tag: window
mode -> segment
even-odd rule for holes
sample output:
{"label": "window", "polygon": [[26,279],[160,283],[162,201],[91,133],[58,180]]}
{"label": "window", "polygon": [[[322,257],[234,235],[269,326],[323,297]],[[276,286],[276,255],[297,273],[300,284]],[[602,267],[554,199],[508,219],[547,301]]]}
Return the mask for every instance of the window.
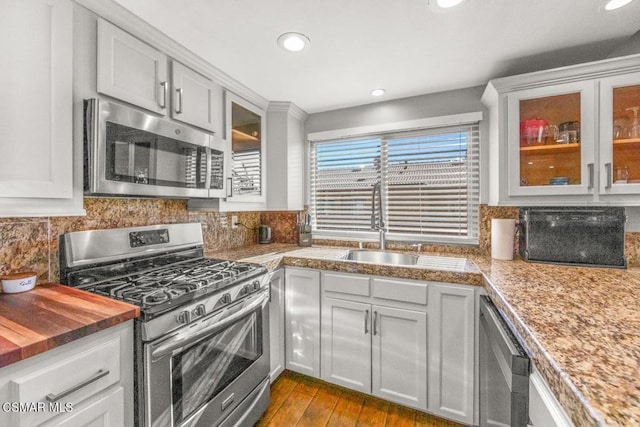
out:
{"label": "window", "polygon": [[374,184],[381,183],[384,219],[390,240],[463,243],[478,244],[479,174],[479,128],[477,123],[472,124],[428,129],[419,131],[385,134],[358,139],[332,140],[311,143],[311,208],[314,220],[314,233],[319,236],[345,238],[365,238],[378,236],[371,229],[372,188]]}

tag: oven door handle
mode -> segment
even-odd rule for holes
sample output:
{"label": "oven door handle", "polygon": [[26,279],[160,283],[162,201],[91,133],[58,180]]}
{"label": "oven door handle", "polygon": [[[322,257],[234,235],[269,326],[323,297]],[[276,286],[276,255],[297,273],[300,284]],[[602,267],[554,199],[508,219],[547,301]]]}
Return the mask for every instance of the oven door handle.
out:
{"label": "oven door handle", "polygon": [[179,351],[185,347],[194,343],[209,335],[213,334],[227,327],[256,309],[268,302],[268,295],[263,291],[251,301],[245,301],[245,305],[239,310],[215,323],[203,325],[199,329],[197,326],[189,328],[188,333],[180,333],[154,346],[151,351],[151,358],[155,361],[169,354],[173,354],[177,350]]}

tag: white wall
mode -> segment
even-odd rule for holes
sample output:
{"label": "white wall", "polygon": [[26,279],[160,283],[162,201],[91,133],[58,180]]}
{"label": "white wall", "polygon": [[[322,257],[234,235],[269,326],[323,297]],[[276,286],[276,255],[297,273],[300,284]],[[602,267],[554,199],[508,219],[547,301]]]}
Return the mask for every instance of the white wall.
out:
{"label": "white wall", "polygon": [[[488,197],[488,169],[487,165],[488,147],[488,111],[480,100],[485,86],[473,87],[375,103],[355,107],[310,114],[305,122],[306,134],[317,132],[366,126],[451,115],[474,112],[483,112],[483,120],[480,125],[481,137],[481,191],[480,202],[485,204]],[[308,174],[305,188],[309,188]]]}

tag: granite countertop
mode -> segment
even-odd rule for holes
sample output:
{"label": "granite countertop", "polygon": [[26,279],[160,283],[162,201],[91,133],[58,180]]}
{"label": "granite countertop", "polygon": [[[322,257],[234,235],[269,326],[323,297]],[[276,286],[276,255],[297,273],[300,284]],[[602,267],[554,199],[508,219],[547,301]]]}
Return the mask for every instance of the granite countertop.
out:
{"label": "granite countertop", "polygon": [[0,367],[19,361],[96,332],[103,330],[139,316],[139,307],[60,284],[42,284],[27,292],[11,294],[0,293]]}
{"label": "granite countertop", "polygon": [[[281,266],[292,266],[474,285],[481,285],[521,336],[534,363],[570,417],[576,425],[640,425],[640,267],[626,270],[537,264],[520,261],[499,261],[479,256],[469,256],[463,271],[444,271],[423,266],[405,267],[359,263],[343,259],[349,248],[320,247],[302,248],[289,244],[250,245],[228,252],[207,253],[206,256],[260,263],[272,270]],[[465,257],[458,254],[420,254],[428,257],[433,255],[457,257]]]}

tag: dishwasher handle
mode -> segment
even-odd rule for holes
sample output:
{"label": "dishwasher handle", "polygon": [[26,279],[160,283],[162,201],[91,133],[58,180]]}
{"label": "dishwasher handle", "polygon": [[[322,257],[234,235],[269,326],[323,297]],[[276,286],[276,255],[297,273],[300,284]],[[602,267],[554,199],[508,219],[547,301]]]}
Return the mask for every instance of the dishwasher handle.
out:
{"label": "dishwasher handle", "polygon": [[491,300],[486,296],[480,296],[480,318],[481,326],[485,331],[490,341],[498,347],[508,365],[512,375],[519,376],[529,376],[531,371],[530,360],[526,352],[500,314],[498,310]]}

